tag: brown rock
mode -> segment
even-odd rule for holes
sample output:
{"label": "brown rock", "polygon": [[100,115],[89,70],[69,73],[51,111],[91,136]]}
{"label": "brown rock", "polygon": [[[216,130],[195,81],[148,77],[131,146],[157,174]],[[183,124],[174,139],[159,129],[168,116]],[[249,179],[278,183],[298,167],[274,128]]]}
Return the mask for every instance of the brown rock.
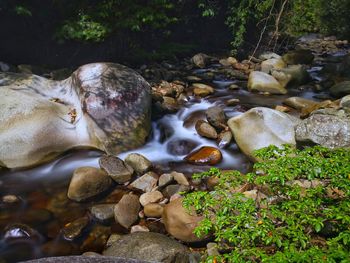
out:
{"label": "brown rock", "polygon": [[197,96],[204,97],[214,93],[214,89],[210,86],[205,84],[199,83],[193,83],[192,85],[194,94]]}
{"label": "brown rock", "polygon": [[185,160],[190,163],[194,164],[205,165],[205,164],[214,165],[218,163],[222,160],[222,155],[219,149],[213,147],[207,146],[205,146],[191,153],[185,157]]}
{"label": "brown rock", "polygon": [[162,193],[158,191],[151,191],[153,192],[148,192],[141,195],[139,199],[140,202],[142,206],[144,206],[150,203],[155,203],[160,201],[163,197]]}
{"label": "brown rock", "polygon": [[233,138],[233,136],[231,132],[232,131],[225,130],[221,132],[218,136],[217,143],[219,147],[220,148],[224,148],[230,144]]}
{"label": "brown rock", "polygon": [[183,173],[179,173],[174,171],[175,172],[170,173],[173,175],[174,179],[178,184],[182,185],[189,186],[189,183],[186,177]]}
{"label": "brown rock", "polygon": [[89,198],[97,195],[103,192],[108,189],[112,185],[112,181],[105,171],[92,167],[80,167],[74,171],[68,190],[68,197],[73,200],[79,202],[85,200]]}
{"label": "brown rock", "polygon": [[133,194],[127,194],[122,197],[122,198],[119,203],[115,206],[114,211],[115,219],[117,223],[126,228],[128,228],[137,221],[138,217],[138,214],[141,207],[140,205],[138,196]]}
{"label": "brown rock", "polygon": [[144,211],[145,216],[149,217],[153,217],[158,218],[162,216],[163,210],[163,206],[159,204],[155,203],[151,203],[146,205],[145,204]]}
{"label": "brown rock", "polygon": [[195,242],[203,240],[203,238],[199,238],[193,233],[194,229],[198,226],[198,224],[203,218],[202,216],[198,216],[194,213],[191,215],[182,205],[182,198],[179,198],[172,201],[164,207],[164,210],[162,215],[162,219],[167,230],[169,234],[182,241],[187,242]]}
{"label": "brown rock", "polygon": [[206,112],[206,117],[209,123],[216,128],[220,130],[224,129],[227,125],[227,120],[226,115],[222,108],[218,106],[214,106],[209,108],[208,109]]}
{"label": "brown rock", "polygon": [[216,139],[218,135],[214,127],[213,127],[208,123],[202,120],[198,120],[195,126],[195,128],[198,134],[201,136],[212,139]]}

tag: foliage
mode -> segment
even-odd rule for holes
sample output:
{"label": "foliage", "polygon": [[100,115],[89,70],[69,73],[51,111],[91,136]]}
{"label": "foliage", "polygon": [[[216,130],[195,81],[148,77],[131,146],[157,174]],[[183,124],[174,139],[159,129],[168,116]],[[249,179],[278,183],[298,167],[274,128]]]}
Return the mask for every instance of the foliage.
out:
{"label": "foliage", "polygon": [[[195,230],[197,236],[206,235],[212,232],[219,245],[219,249],[224,252],[220,256],[206,258],[207,262],[333,262],[349,262],[350,251],[350,149],[340,149],[332,150],[321,147],[306,148],[305,150],[298,150],[286,145],[282,149],[272,146],[260,150],[255,153],[264,161],[254,164],[254,171],[244,176],[236,171],[227,173],[221,172],[217,169],[212,169],[205,173],[195,175],[195,177],[204,179],[211,176],[216,176],[219,182],[213,191],[199,191],[190,193],[186,195],[183,203],[186,208],[194,207],[198,213],[203,214],[205,218]],[[257,190],[257,195],[255,199],[247,197],[241,189],[248,188]]]}
{"label": "foliage", "polygon": [[175,6],[168,0],[153,0],[149,1],[139,0],[130,1],[112,0],[104,0],[96,3],[90,3],[90,1],[80,1],[81,3],[79,8],[75,7],[74,8],[78,13],[74,14],[72,18],[65,21],[58,35],[59,37],[63,38],[80,40],[103,41],[109,34],[123,30],[139,31],[151,28],[154,30],[165,28],[170,24],[175,22],[178,20],[171,13]]}

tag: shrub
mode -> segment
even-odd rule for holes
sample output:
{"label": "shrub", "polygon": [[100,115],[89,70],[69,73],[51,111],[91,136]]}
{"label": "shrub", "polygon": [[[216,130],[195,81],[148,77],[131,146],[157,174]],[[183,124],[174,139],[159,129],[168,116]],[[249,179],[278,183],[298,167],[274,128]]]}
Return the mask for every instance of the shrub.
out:
{"label": "shrub", "polygon": [[[186,195],[183,203],[186,208],[194,207],[198,213],[203,214],[205,218],[194,231],[199,236],[212,233],[222,252],[221,256],[207,258],[206,262],[349,262],[350,251],[350,149],[340,149],[332,150],[321,147],[316,147],[299,150],[286,146],[282,149],[271,146],[255,152],[264,161],[255,164],[253,172],[243,175],[236,171],[225,173],[215,168],[201,174],[194,175],[195,178],[204,178],[215,175],[218,179],[218,184],[213,191],[199,191],[190,193]],[[239,190],[243,185],[256,189],[259,195],[256,199],[248,198]],[[302,186],[303,182],[310,186]]]}

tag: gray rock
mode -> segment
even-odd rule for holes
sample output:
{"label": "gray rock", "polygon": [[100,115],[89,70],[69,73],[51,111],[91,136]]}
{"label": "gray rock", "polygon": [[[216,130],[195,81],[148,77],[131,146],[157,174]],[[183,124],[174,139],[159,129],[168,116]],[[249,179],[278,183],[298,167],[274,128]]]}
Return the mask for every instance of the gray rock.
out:
{"label": "gray rock", "polygon": [[297,123],[297,120],[288,114],[267,108],[262,107],[258,107],[250,110],[239,116],[231,118],[228,122],[228,124],[240,149],[251,159],[254,161],[258,160],[253,155],[254,150],[260,149],[272,145],[281,146],[284,144],[296,145],[295,139],[294,128]]}
{"label": "gray rock", "polygon": [[128,165],[125,164],[122,160],[117,157],[109,155],[103,155],[99,160],[99,164],[101,168],[107,172],[107,173],[115,182],[120,183],[124,183],[130,180],[134,171],[132,167]]}
{"label": "gray rock", "polygon": [[309,80],[310,82],[310,76],[308,72],[306,70],[304,66],[300,65],[292,65],[285,68],[279,69],[273,69],[271,75],[284,87],[297,87],[301,85],[306,84]]}
{"label": "gray rock", "polygon": [[126,163],[132,167],[138,174],[143,174],[150,170],[152,166],[152,164],[147,158],[140,154],[134,153],[130,153],[125,159],[125,163]]}
{"label": "gray rock", "polygon": [[105,222],[110,220],[114,218],[114,210],[115,204],[99,204],[93,206],[89,209],[94,218],[101,222]]}
{"label": "gray rock", "polygon": [[195,55],[194,55],[191,60],[194,65],[200,68],[204,68],[209,61],[210,61],[210,57],[207,55],[203,53],[199,53]]}
{"label": "gray rock", "polygon": [[149,192],[156,186],[158,179],[158,175],[153,172],[149,172],[140,177],[130,184],[130,187],[138,189],[143,191],[144,192]]}
{"label": "gray rock", "polygon": [[290,65],[295,64],[310,64],[313,62],[314,56],[310,50],[301,49],[299,50],[293,50],[288,52],[282,56],[282,58],[286,63]]}
{"label": "gray rock", "polygon": [[281,56],[273,52],[265,52],[259,55],[259,57],[260,60],[277,59],[280,59],[281,57]]}
{"label": "gray rock", "polygon": [[158,233],[148,232],[137,232],[127,235],[123,236],[112,245],[103,252],[103,255],[109,256],[113,256],[143,260],[154,262],[175,263],[184,263],[189,262],[190,253],[187,247],[164,235]]}
{"label": "gray rock", "polygon": [[179,156],[188,154],[189,153],[195,148],[198,146],[198,142],[186,139],[183,139],[177,138],[173,140],[172,140],[167,143],[167,152],[173,155]]}
{"label": "gray rock", "polygon": [[175,171],[171,173],[173,175],[174,179],[178,184],[182,185],[189,186],[189,184],[188,180],[184,174],[183,173],[175,172]]}
{"label": "gray rock", "polygon": [[220,130],[224,129],[227,125],[227,118],[225,113],[221,107],[217,106],[213,106],[213,107],[208,108],[206,112],[206,116],[207,120],[211,125]]}
{"label": "gray rock", "polygon": [[174,185],[168,185],[163,191],[163,195],[168,198],[169,198],[174,195],[181,192],[188,192],[190,189],[190,187],[185,185],[176,184]]}
{"label": "gray rock", "polygon": [[218,135],[214,127],[213,127],[208,123],[202,120],[198,120],[196,123],[195,128],[198,134],[201,136],[211,139],[216,139]]}
{"label": "gray rock", "polygon": [[350,108],[350,95],[346,95],[348,96],[343,97],[341,100],[339,105],[343,108]]}
{"label": "gray rock", "polygon": [[296,140],[302,142],[308,142],[310,141],[323,146],[331,148],[346,147],[350,147],[350,113],[343,110],[327,109],[322,110],[318,110],[313,112],[310,117],[304,120],[297,125],[295,131],[296,136]]}
{"label": "gray rock", "polygon": [[126,228],[128,228],[138,220],[138,214],[141,207],[139,202],[139,198],[137,195],[131,194],[125,194],[115,207],[114,210],[115,220],[121,225]]}
{"label": "gray rock", "polygon": [[173,181],[174,179],[173,175],[168,173],[164,173],[166,174],[162,174],[159,178],[159,182],[158,183],[159,187],[162,187],[167,185]]}
{"label": "gray rock", "polygon": [[148,135],[151,127],[150,119],[151,97],[149,84],[136,72],[124,66],[111,63],[93,63],[78,68],[68,79],[61,81],[55,81],[34,75],[15,73],[0,73],[0,130],[5,130],[0,137],[0,165],[12,168],[33,166],[51,159],[72,148],[81,147],[93,147],[111,154],[115,154],[141,146]]}
{"label": "gray rock", "polygon": [[83,201],[87,199],[95,196],[103,192],[109,188],[112,184],[112,180],[107,174],[107,173],[100,169],[93,167],[80,167],[75,170],[72,178],[69,185],[67,196],[71,199],[78,202]]}
{"label": "gray rock", "polygon": [[286,94],[287,90],[272,76],[263,72],[255,71],[254,71],[250,73],[248,81],[248,90],[251,91],[255,91],[268,92],[272,94]]}
{"label": "gray rock", "polygon": [[350,94],[350,81],[343,81],[331,87],[330,90],[331,95],[337,98],[340,98],[349,94]]}
{"label": "gray rock", "polygon": [[285,62],[280,58],[271,58],[266,60],[261,63],[261,71],[266,73],[269,74],[274,69],[281,69],[286,67],[287,66]]}

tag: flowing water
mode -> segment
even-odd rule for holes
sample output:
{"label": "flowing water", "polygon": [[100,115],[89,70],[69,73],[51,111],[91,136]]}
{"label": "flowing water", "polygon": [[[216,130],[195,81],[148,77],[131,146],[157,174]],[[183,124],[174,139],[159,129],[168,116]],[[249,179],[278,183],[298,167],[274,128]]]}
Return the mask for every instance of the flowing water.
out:
{"label": "flowing water", "polygon": [[[121,187],[108,196],[102,196],[90,202],[78,204],[67,199],[66,195],[67,189],[72,173],[77,167],[86,166],[93,166],[98,167],[98,160],[102,153],[97,151],[77,150],[66,153],[52,162],[33,168],[25,170],[2,171],[0,175],[0,196],[15,195],[20,199],[13,203],[0,202],[0,229],[8,231],[2,231],[0,243],[0,262],[14,262],[21,260],[46,256],[73,254],[79,254],[85,251],[92,250],[98,251],[104,246],[103,241],[94,241],[90,244],[85,236],[73,242],[69,242],[63,239],[60,231],[65,224],[85,215],[88,207],[95,203],[115,203],[120,199],[125,190]],[[274,107],[281,104],[285,98],[296,95],[311,99],[316,94],[309,90],[290,90],[287,95],[265,95],[249,92],[243,89],[235,90],[230,90],[226,87],[238,81],[225,79],[221,76],[217,76],[210,84],[216,87],[215,94],[204,99],[198,99],[190,97],[188,101],[177,113],[166,115],[152,122],[152,133],[147,143],[143,147],[118,155],[122,160],[129,152],[136,152],[145,156],[154,163],[160,173],[172,170],[183,172],[188,175],[192,173],[207,170],[209,166],[198,166],[188,164],[183,160],[187,153],[203,146],[211,146],[218,147],[215,141],[200,137],[195,130],[194,125],[198,119],[205,119],[205,111],[210,107],[216,105],[223,106],[226,114],[229,118],[241,114],[250,108],[257,106]],[[227,148],[222,149],[223,161],[216,166],[225,169],[236,169],[246,173],[251,167],[251,163],[240,151],[234,141]],[[107,235],[113,232],[123,232],[124,230],[113,224],[98,231],[106,231]],[[34,228],[25,231],[15,227],[9,230],[9,225],[15,223],[23,223]],[[227,101],[233,98],[240,99],[239,105],[234,106],[225,106]],[[311,68],[310,73],[315,80],[320,80],[318,73],[320,68]],[[207,72],[208,69],[192,72],[198,75]],[[162,231],[160,226],[156,221],[152,227],[158,227],[157,231]],[[93,229],[97,224],[91,224],[88,229]]]}

